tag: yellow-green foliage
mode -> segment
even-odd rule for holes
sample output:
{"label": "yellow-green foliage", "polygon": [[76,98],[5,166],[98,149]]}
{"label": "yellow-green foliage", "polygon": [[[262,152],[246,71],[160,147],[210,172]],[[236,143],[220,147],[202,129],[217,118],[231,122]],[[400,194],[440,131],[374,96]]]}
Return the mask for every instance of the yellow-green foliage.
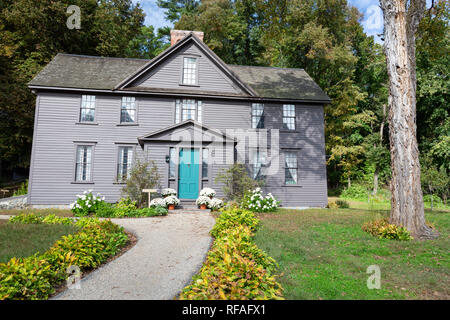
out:
{"label": "yellow-green foliage", "polygon": [[[7,263],[0,264],[0,300],[9,299],[47,299],[54,291],[54,287],[62,281],[67,278],[66,269],[72,265],[77,266],[83,271],[97,267],[111,256],[117,253],[123,245],[127,242],[128,238],[122,227],[114,224],[110,220],[100,221],[96,219],[84,218],[72,223],[82,228],[79,232],[72,235],[64,236],[53,245],[49,250],[42,254],[20,259],[13,258]],[[30,223],[55,223],[56,219],[39,217],[31,218],[29,214],[27,217],[11,219],[15,224],[21,219]],[[60,223],[66,223],[66,218],[61,218]]]}
{"label": "yellow-green foliage", "polygon": [[393,224],[389,224],[388,219],[381,219],[365,223],[362,227],[363,231],[367,232],[377,237],[382,238],[400,240],[412,240],[413,238],[407,229]]}
{"label": "yellow-green foliage", "polygon": [[283,299],[281,286],[276,280],[274,274],[278,266],[275,261],[253,243],[253,232],[256,228],[259,221],[251,211],[240,209],[221,210],[221,214],[217,219],[216,224],[211,233],[215,238],[214,243],[202,268],[198,274],[193,277],[192,283],[181,292],[180,299],[194,299],[198,300],[205,299],[228,299],[233,300],[256,299]]}

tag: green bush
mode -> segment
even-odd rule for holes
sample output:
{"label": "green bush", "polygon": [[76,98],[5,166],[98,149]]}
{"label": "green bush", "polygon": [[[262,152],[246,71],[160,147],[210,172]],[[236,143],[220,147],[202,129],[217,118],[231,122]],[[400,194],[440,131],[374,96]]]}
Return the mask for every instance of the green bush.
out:
{"label": "green bush", "polygon": [[184,288],[180,295],[180,299],[198,300],[203,299],[256,299],[282,299],[282,287],[276,280],[273,274],[278,267],[275,261],[263,251],[257,247],[253,240],[253,232],[258,224],[258,220],[252,212],[247,210],[233,208],[226,210],[222,210],[211,233],[215,238],[214,243],[203,266],[198,274],[193,277],[191,284]]}
{"label": "green bush", "polygon": [[34,214],[29,214],[21,213],[17,215],[12,217],[9,219],[9,223],[14,223],[33,224],[37,224],[42,223],[42,217],[39,216]]}
{"label": "green bush", "polygon": [[368,192],[367,188],[362,185],[358,184],[353,184],[352,186],[343,190],[340,196],[341,198],[352,199],[367,199],[368,197]]}
{"label": "green bush", "polygon": [[381,238],[396,240],[403,240],[405,241],[414,239],[406,228],[398,226],[393,224],[389,224],[388,220],[385,217],[384,219],[376,220],[365,223],[362,227],[363,231],[367,232],[376,237]]}
{"label": "green bush", "polygon": [[168,209],[160,206],[156,206],[158,207],[144,208],[135,210],[128,213],[127,217],[147,217],[160,216],[164,216],[168,214]]}
{"label": "green bush", "polygon": [[343,200],[336,200],[336,202],[335,202],[338,208],[349,208],[349,203]]}
{"label": "green bush", "polygon": [[134,201],[129,198],[122,198],[115,206],[115,210],[114,217],[124,217],[129,216],[131,212],[135,211],[137,209],[136,205],[136,201]]}
{"label": "green bush", "polygon": [[82,195],[77,195],[76,201],[70,205],[70,207],[75,216],[80,217],[91,215],[96,213],[100,206],[102,206],[105,202],[105,197],[102,197],[98,192],[96,197],[92,192],[92,190],[87,190],[89,191],[84,191]]}
{"label": "green bush", "polygon": [[440,196],[427,194],[423,196],[423,201],[426,203],[431,203],[431,198],[433,199],[433,203],[434,205],[438,205],[443,204],[443,202],[441,198],[439,197]]}
{"label": "green bush", "polygon": [[98,205],[95,215],[97,217],[111,218],[115,217],[115,213],[116,211],[114,207],[111,203],[104,202]]}
{"label": "green bush", "polygon": [[17,190],[13,192],[13,196],[17,196],[26,195],[28,191],[28,179],[24,182],[23,182]]}
{"label": "green bush", "polygon": [[[128,238],[122,227],[117,226],[108,220],[102,221],[89,218],[81,218],[76,222],[72,220],[73,224],[82,227],[82,230],[72,235],[64,236],[53,245],[49,250],[42,254],[20,259],[13,258],[7,263],[0,263],[0,300],[11,299],[46,299],[55,291],[54,287],[67,278],[66,269],[70,266],[78,266],[82,272],[96,267],[118,252],[123,245],[127,242]],[[18,224],[20,219],[26,223],[56,223],[55,217],[45,218],[35,216],[33,219],[28,215],[19,219],[10,218],[10,222]],[[66,223],[68,218],[59,218],[61,223]]]}

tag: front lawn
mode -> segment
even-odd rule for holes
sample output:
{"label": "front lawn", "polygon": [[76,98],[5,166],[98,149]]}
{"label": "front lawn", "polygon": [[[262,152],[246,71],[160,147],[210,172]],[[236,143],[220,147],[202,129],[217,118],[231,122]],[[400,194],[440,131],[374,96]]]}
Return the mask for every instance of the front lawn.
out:
{"label": "front lawn", "polygon": [[[427,211],[426,218],[437,228],[441,235],[438,239],[424,242],[414,241],[405,242],[393,240],[377,239],[361,230],[362,223],[388,215],[387,210],[367,210],[350,208],[348,209],[325,209],[291,210],[281,209],[275,213],[261,214],[261,228],[256,234],[256,244],[279,263],[282,276],[279,280],[285,290],[284,295],[286,299],[450,299],[450,293],[450,213],[442,211]],[[366,272],[369,265],[379,265],[381,272],[381,289],[368,289],[366,284],[369,276]]]}
{"label": "front lawn", "polygon": [[52,214],[63,217],[72,217],[74,216],[73,212],[69,209],[64,209],[49,208],[45,209],[0,209],[0,215],[18,215],[23,213],[24,214],[34,214],[42,216],[46,216]]}
{"label": "front lawn", "polygon": [[46,251],[58,240],[64,235],[65,235],[77,232],[79,228],[69,225],[64,225],[56,224],[52,225],[48,224],[11,224],[6,220],[0,220],[0,263],[6,263],[13,257],[17,257],[17,258],[30,256],[38,252],[42,253]]}

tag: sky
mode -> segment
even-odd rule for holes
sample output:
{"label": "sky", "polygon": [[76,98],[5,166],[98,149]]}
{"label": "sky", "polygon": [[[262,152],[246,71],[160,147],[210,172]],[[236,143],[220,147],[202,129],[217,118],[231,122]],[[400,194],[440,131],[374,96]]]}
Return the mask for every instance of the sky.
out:
{"label": "sky", "polygon": [[[362,20],[362,24],[366,33],[370,36],[374,36],[377,43],[383,43],[378,35],[382,33],[383,29],[383,21],[382,12],[379,6],[379,0],[348,0],[349,3],[358,8],[360,12],[362,12],[364,16]],[[165,20],[164,14],[164,10],[160,8],[156,5],[156,0],[133,0],[134,3],[140,3],[146,14],[145,24],[155,26],[155,28],[166,26],[173,26],[170,22]],[[427,0],[427,7],[430,7],[431,0]]]}

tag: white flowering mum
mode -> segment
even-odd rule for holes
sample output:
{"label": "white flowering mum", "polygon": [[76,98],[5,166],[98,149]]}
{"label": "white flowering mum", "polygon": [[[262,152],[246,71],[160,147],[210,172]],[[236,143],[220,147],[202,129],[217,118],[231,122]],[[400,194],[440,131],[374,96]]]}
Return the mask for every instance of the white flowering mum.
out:
{"label": "white flowering mum", "polygon": [[198,206],[203,205],[205,205],[209,207],[211,199],[209,197],[205,196],[199,196],[196,201],[196,203]]}
{"label": "white flowering mum", "polygon": [[222,206],[223,208],[223,202],[222,200],[217,198],[212,198],[214,199],[210,199],[209,208],[214,209],[212,210],[217,210],[221,208]]}
{"label": "white flowering mum", "polygon": [[199,194],[200,196],[213,197],[217,194],[216,193],[214,189],[206,187],[201,190]]}
{"label": "white flowering mum", "polygon": [[180,201],[176,196],[172,195],[165,197],[164,200],[167,206],[168,205],[172,205],[170,204],[177,205],[181,202]]}
{"label": "white flowering mum", "polygon": [[150,201],[150,207],[154,207],[159,206],[166,207],[166,203],[164,199],[162,198],[156,198]]}
{"label": "white flowering mum", "polygon": [[268,212],[276,210],[279,204],[279,203],[271,193],[269,193],[263,197],[261,188],[256,188],[256,189],[249,191],[245,201],[243,202],[242,206],[253,211],[258,212]]}
{"label": "white flowering mum", "polygon": [[176,190],[175,190],[171,188],[164,188],[163,190],[162,188],[161,194],[163,197],[172,196],[176,196],[177,194]]}

